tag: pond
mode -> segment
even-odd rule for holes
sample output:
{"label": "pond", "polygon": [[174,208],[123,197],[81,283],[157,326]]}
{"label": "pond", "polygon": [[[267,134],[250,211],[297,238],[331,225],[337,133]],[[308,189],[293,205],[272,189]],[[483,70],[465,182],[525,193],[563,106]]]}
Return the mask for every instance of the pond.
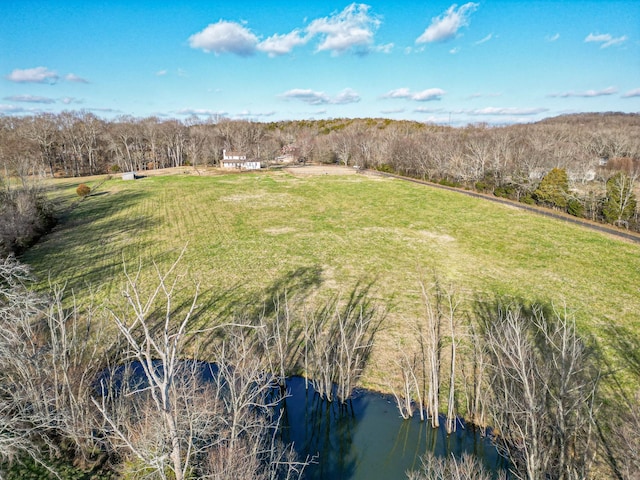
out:
{"label": "pond", "polygon": [[[382,480],[407,478],[406,471],[420,468],[420,457],[427,452],[432,452],[439,456],[454,456],[458,458],[464,453],[473,454],[489,471],[498,472],[508,467],[508,462],[499,455],[490,438],[484,435],[482,430],[458,420],[456,432],[446,434],[443,417],[440,429],[432,429],[430,421],[421,421],[418,415],[406,421],[401,417],[392,396],[359,389],[354,391],[350,400],[343,405],[338,401],[326,402],[314,390],[312,384],[301,377],[290,377],[286,379],[287,396],[282,400],[276,414],[281,416],[280,437],[287,444],[292,443],[300,458],[314,457],[314,462],[305,469],[303,479],[308,480]],[[215,364],[201,363],[199,368],[203,380],[210,381],[217,375],[218,369]],[[133,362],[129,367],[136,381],[144,381],[143,369],[138,362]],[[112,385],[118,390],[123,371],[120,367]],[[104,378],[112,375],[107,372]]]}
{"label": "pond", "polygon": [[421,422],[418,416],[404,421],[399,414],[393,398],[364,390],[355,391],[351,401],[342,406],[338,401],[330,402],[323,401],[314,391],[311,385],[306,390],[304,379],[297,377],[287,378],[287,389],[290,396],[284,400],[284,408],[282,418],[282,439],[286,442],[293,442],[296,450],[303,458],[307,455],[317,455],[315,463],[305,469],[305,479],[322,480],[374,480],[406,478],[405,471],[419,468],[421,455],[427,452],[433,452],[437,455],[460,456],[466,452],[474,455],[483,462],[486,467],[494,472],[507,467],[506,461],[499,455],[489,439],[479,429],[465,425],[461,420],[457,426],[457,431],[448,436],[443,426],[439,429],[432,429],[430,422]]}

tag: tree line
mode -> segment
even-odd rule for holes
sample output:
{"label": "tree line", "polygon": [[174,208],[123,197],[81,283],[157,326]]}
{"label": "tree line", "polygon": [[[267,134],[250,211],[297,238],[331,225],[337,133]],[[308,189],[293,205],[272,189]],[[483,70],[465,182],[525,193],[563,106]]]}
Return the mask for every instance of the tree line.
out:
{"label": "tree line", "polygon": [[[493,127],[481,124],[457,128],[416,122],[381,119],[345,119],[290,121],[263,123],[222,119],[201,120],[195,117],[182,121],[173,119],[120,117],[108,122],[87,111],[19,117],[0,115],[0,160],[6,177],[24,178],[30,175],[53,176],[79,176],[122,171],[140,171],[167,167],[220,165],[223,149],[238,151],[267,165],[274,165],[285,155],[299,162],[332,163],[380,170],[470,189],[562,210],[574,215],[639,230],[638,211],[634,194],[640,167],[640,116],[636,114],[585,114],[561,116],[530,124]],[[552,171],[561,172],[562,178],[555,175],[543,181]]]}

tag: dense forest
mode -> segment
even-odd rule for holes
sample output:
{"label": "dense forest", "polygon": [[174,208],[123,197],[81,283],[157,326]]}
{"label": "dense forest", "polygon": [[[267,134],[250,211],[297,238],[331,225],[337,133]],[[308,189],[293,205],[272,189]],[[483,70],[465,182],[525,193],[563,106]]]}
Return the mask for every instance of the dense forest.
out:
{"label": "dense forest", "polygon": [[5,176],[79,176],[126,171],[136,171],[188,165],[196,167],[220,165],[223,149],[241,152],[267,166],[277,165],[284,157],[300,162],[331,163],[385,171],[482,192],[561,210],[577,216],[638,231],[639,221],[634,189],[640,168],[640,115],[613,113],[566,115],[528,124],[495,127],[483,124],[458,128],[414,122],[383,119],[336,119],[261,123],[223,119],[203,121],[195,117],[182,121],[173,119],[120,117],[108,122],[88,112],[65,112],[22,117],[0,116],[0,159]]}

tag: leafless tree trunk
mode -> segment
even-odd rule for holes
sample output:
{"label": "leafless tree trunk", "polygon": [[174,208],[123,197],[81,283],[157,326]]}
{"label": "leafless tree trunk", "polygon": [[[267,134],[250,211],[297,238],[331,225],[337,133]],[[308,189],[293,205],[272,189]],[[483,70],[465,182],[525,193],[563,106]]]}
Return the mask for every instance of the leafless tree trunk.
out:
{"label": "leafless tree trunk", "polygon": [[[190,448],[186,445],[178,424],[178,418],[183,405],[178,403],[181,399],[177,396],[176,385],[179,376],[185,340],[193,313],[196,307],[197,292],[190,306],[177,323],[173,318],[173,294],[180,280],[179,276],[172,276],[179,260],[179,258],[165,274],[156,269],[158,281],[156,287],[147,295],[140,290],[141,268],[133,276],[125,271],[127,279],[127,288],[123,293],[130,310],[129,316],[111,311],[112,318],[128,346],[128,361],[137,361],[142,367],[153,407],[162,420],[161,426],[168,439],[167,454],[170,459],[169,467],[176,480],[182,480],[191,466],[191,459],[187,454]],[[164,452],[149,452],[138,449],[113,420],[103,399],[93,401],[113,428],[113,432],[144,462],[157,469],[159,474],[165,478],[164,462],[158,463]],[[155,332],[154,311],[160,301],[166,304],[164,318],[159,325],[160,333]]]}
{"label": "leafless tree trunk", "polygon": [[94,433],[100,422],[89,399],[94,387],[94,379],[106,365],[111,344],[103,328],[97,328],[95,314],[91,306],[82,308],[74,303],[70,306],[65,306],[69,301],[63,299],[63,289],[53,286],[51,298],[37,296],[25,287],[29,277],[28,269],[10,257],[0,263],[0,414],[3,432],[0,436],[0,458],[10,460],[24,452],[37,459],[41,445],[46,445],[50,453],[71,456],[85,467],[100,461],[101,439]]}
{"label": "leafless tree trunk", "polygon": [[423,302],[425,309],[425,329],[420,331],[420,340],[424,353],[424,359],[425,363],[424,367],[427,386],[427,390],[425,398],[425,406],[431,418],[432,428],[438,428],[440,424],[439,420],[440,398],[440,380],[441,355],[443,339],[438,292],[434,294],[433,290],[438,288],[437,283],[429,288],[422,281],[420,284],[422,292]]}
{"label": "leafless tree trunk", "polygon": [[457,322],[456,318],[457,302],[454,298],[453,294],[450,290],[445,297],[446,304],[445,309],[449,321],[450,335],[450,363],[449,386],[446,420],[446,429],[449,434],[456,430],[456,419],[457,417],[455,409],[456,401],[455,401],[456,367],[456,359],[457,349],[459,341],[457,335]]}
{"label": "leafless tree trunk", "polygon": [[[216,325],[205,330],[195,330],[192,321],[197,308],[197,288],[191,303],[180,311],[179,318],[172,299],[184,278],[175,273],[179,259],[164,274],[156,267],[157,284],[148,292],[142,288],[141,268],[133,275],[126,272],[128,284],[124,294],[127,304],[126,313],[111,311],[111,316],[125,342],[127,350],[120,364],[129,369],[119,380],[104,381],[104,396],[92,399],[108,426],[106,430],[116,452],[123,449],[135,457],[142,467],[152,469],[158,477],[180,480],[193,474],[203,478],[240,478],[244,471],[251,478],[278,478],[303,470],[307,461],[297,462],[276,439],[274,432],[278,427],[278,419],[273,417],[273,409],[281,400],[280,389],[275,389],[274,375],[266,369],[261,357],[262,345],[255,332],[265,326],[231,322]],[[210,330],[220,330],[222,341],[209,347],[216,367],[198,361],[196,357],[187,357],[187,343],[198,352],[198,335]]]}
{"label": "leafless tree trunk", "polygon": [[401,393],[397,393],[392,383],[389,383],[389,387],[395,399],[400,414],[405,420],[414,416],[414,398],[415,404],[419,410],[420,420],[424,422],[424,411],[420,383],[416,374],[416,371],[418,367],[415,356],[411,361],[406,353],[403,349],[400,353],[401,357],[396,363],[400,371],[402,378],[402,382]]}
{"label": "leafless tree trunk", "polygon": [[483,317],[484,340],[491,360],[490,381],[493,397],[489,407],[492,422],[498,433],[498,447],[512,461],[514,476],[531,480],[543,478],[549,475],[553,478],[576,479],[588,477],[594,453],[593,421],[595,405],[595,394],[599,375],[593,364],[589,347],[576,333],[575,324],[566,311],[545,312],[541,307],[535,306],[528,310],[519,305],[498,305],[492,314]]}
{"label": "leafless tree trunk", "polygon": [[[429,452],[420,457],[420,468],[417,470],[411,470],[406,472],[408,480],[490,480],[496,478],[491,472],[484,467],[477,458],[468,454],[463,454],[460,459],[443,457],[437,457],[433,454]],[[506,472],[502,472],[496,477],[500,480],[506,480],[507,477]]]}
{"label": "leafless tree trunk", "polygon": [[349,398],[363,371],[372,349],[375,335],[384,317],[374,307],[366,297],[368,288],[360,289],[356,287],[351,293],[347,302],[343,304],[336,299],[325,304],[319,311],[305,317],[305,358],[304,363],[310,369],[304,374],[309,376],[316,391],[328,401],[333,401],[333,387],[336,386],[336,395],[341,403],[345,403]]}

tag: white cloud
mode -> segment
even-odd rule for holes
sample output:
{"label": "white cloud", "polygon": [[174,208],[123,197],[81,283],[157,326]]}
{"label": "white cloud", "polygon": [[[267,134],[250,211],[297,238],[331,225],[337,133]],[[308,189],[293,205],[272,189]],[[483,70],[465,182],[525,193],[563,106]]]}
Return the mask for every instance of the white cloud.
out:
{"label": "white cloud", "polygon": [[83,101],[72,97],[63,97],[60,101],[64,104],[68,105],[71,104],[79,104],[83,103]]}
{"label": "white cloud", "polygon": [[311,36],[320,35],[322,39],[316,51],[330,51],[334,54],[340,54],[355,48],[358,53],[367,53],[372,47],[374,40],[374,34],[381,22],[377,17],[369,15],[369,5],[352,3],[341,12],[328,17],[321,18],[311,21],[306,30]]}
{"label": "white cloud", "polygon": [[412,100],[424,102],[424,101],[428,101],[441,100],[441,97],[446,93],[444,90],[437,88],[427,89],[416,93],[411,96]]}
{"label": "white cloud", "polygon": [[274,34],[262,40],[243,24],[224,20],[209,25],[201,31],[190,36],[188,41],[191,48],[212,52],[216,54],[231,53],[247,57],[258,51],[266,53],[271,57],[289,54],[296,47],[306,44],[316,36],[320,41],[315,51],[329,51],[334,55],[352,51],[358,54],[373,52],[390,53],[394,47],[393,43],[382,45],[374,45],[374,35],[381,23],[378,17],[369,13],[370,5],[353,3],[340,12],[311,21],[305,29],[296,29],[286,34]]}
{"label": "white cloud", "polygon": [[122,113],[122,111],[118,109],[108,108],[103,108],[93,107],[95,108],[90,108],[87,110],[103,113]]}
{"label": "white cloud", "polygon": [[347,88],[338,94],[330,103],[337,104],[344,104],[355,103],[360,102],[361,98],[357,92],[353,89]]}
{"label": "white cloud", "polygon": [[502,93],[479,93],[479,92],[473,94],[466,98],[471,99],[487,97],[489,98],[498,97],[502,96]]}
{"label": "white cloud", "polygon": [[556,34],[548,36],[544,39],[549,42],[553,42],[557,41],[560,37],[560,35],[561,34],[557,33]]}
{"label": "white cloud", "polygon": [[351,89],[347,88],[334,97],[332,97],[323,92],[319,92],[308,89],[291,89],[280,96],[284,98],[298,100],[311,105],[338,104],[342,104],[355,103],[359,102],[361,98],[357,92]]}
{"label": "white cloud", "polygon": [[330,97],[323,92],[317,92],[310,89],[292,89],[282,94],[282,97],[289,99],[295,99],[313,105],[319,105],[329,103]]}
{"label": "white cloud", "polygon": [[457,54],[460,50],[460,47],[455,47],[451,49],[450,48],[449,53],[453,55]]}
{"label": "white cloud", "polygon": [[389,91],[381,97],[383,98],[410,98],[412,94],[409,88],[400,88]]}
{"label": "white cloud", "polygon": [[208,25],[204,30],[191,36],[188,40],[191,48],[201,49],[208,53],[213,52],[217,55],[224,53],[230,53],[245,57],[254,54],[258,43],[258,37],[239,23],[220,20],[218,23]]}
{"label": "white cloud", "polygon": [[457,4],[453,4],[446,12],[438,17],[433,18],[431,23],[422,34],[416,40],[416,44],[436,42],[443,42],[451,39],[455,37],[459,29],[469,24],[469,16],[478,8],[479,4],[470,2],[457,8]]}
{"label": "white cloud", "polygon": [[638,88],[629,91],[622,95],[622,99],[623,98],[640,97],[640,88]]}
{"label": "white cloud", "polygon": [[168,73],[168,71],[166,70],[160,70],[155,73],[156,76],[166,76]]}
{"label": "white cloud", "polygon": [[65,76],[65,80],[76,83],[83,83],[87,84],[90,83],[89,81],[72,73],[70,73]]}
{"label": "white cloud", "polygon": [[207,116],[216,116],[223,117],[228,115],[228,113],[224,111],[217,111],[206,109],[197,109],[185,108],[176,111],[175,113],[179,115],[185,115],[189,116],[194,115],[198,116],[202,115]]}
{"label": "white cloud", "polygon": [[15,102],[35,103],[46,104],[51,104],[55,103],[55,100],[50,98],[40,96],[26,95],[12,95],[14,96],[4,97],[4,100]]}
{"label": "white cloud", "polygon": [[382,98],[399,99],[408,99],[423,102],[428,101],[441,100],[441,97],[447,93],[439,88],[432,88],[417,92],[413,92],[408,88],[399,88],[390,91],[383,95]]}
{"label": "white cloud", "polygon": [[288,54],[297,46],[306,44],[309,40],[309,36],[302,36],[300,31],[296,29],[288,34],[282,35],[275,34],[258,44],[257,49],[266,53],[271,57]]}
{"label": "white cloud", "polygon": [[489,41],[493,38],[493,33],[491,33],[489,34],[480,40],[475,42],[474,45],[480,45]]}
{"label": "white cloud", "polygon": [[59,75],[54,71],[52,71],[45,67],[35,67],[37,68],[25,69],[14,69],[6,78],[11,81],[19,83],[44,83],[55,84],[59,79]]}
{"label": "white cloud", "polygon": [[534,115],[546,112],[549,109],[543,108],[519,108],[497,107],[487,107],[485,108],[472,110],[465,112],[471,115],[496,115],[500,116],[504,115],[517,116],[523,116]]}
{"label": "white cloud", "polygon": [[28,111],[28,110],[22,107],[19,107],[14,105],[0,104],[0,113],[22,113]]}
{"label": "white cloud", "polygon": [[562,93],[558,93],[547,95],[550,97],[556,97],[563,98],[576,97],[587,98],[603,96],[612,95],[617,93],[619,91],[614,87],[610,87],[600,90],[594,90],[592,89],[580,92],[576,92],[572,91]]}
{"label": "white cloud", "polygon": [[398,108],[400,109],[393,109],[381,110],[380,112],[383,114],[395,114],[404,113],[406,109],[402,108]]}
{"label": "white cloud", "polygon": [[421,107],[414,109],[413,112],[418,113],[432,114],[437,113],[442,113],[445,111],[444,110],[440,108],[436,109],[430,108]]}
{"label": "white cloud", "polygon": [[235,115],[236,117],[243,118],[253,118],[266,117],[270,117],[276,114],[276,112],[275,111],[271,111],[262,113],[257,113],[246,110],[243,111]]}
{"label": "white cloud", "polygon": [[620,37],[615,38],[608,34],[596,34],[590,33],[584,40],[585,43],[601,43],[601,48],[606,48],[612,46],[619,45],[625,42],[629,38],[625,35]]}
{"label": "white cloud", "polygon": [[394,43],[390,43],[388,44],[375,46],[373,49],[374,51],[387,54],[391,53],[394,47],[395,47]]}

